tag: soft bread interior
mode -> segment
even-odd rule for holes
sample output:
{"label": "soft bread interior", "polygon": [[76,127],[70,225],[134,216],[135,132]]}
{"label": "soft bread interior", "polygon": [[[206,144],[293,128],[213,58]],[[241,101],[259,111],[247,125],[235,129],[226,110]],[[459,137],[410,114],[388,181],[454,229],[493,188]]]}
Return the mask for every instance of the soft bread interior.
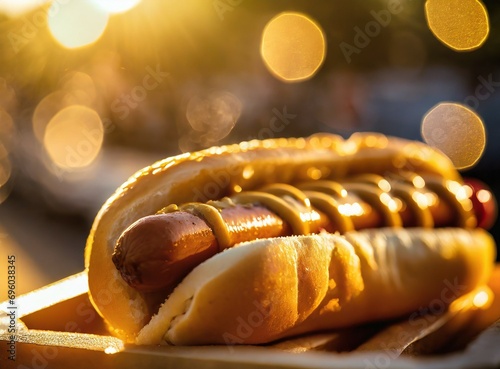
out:
{"label": "soft bread interior", "polygon": [[388,228],[380,230],[354,232],[343,236],[326,234],[268,239],[245,243],[215,256],[194,269],[169,297],[157,313],[138,335],[137,344],[170,344],[181,345],[204,344],[249,344],[269,342],[280,338],[311,331],[345,327],[370,321],[397,317],[411,312],[437,299],[445,305],[479,285],[486,282],[492,268],[494,257],[494,243],[490,235],[483,230],[445,229],[432,230],[418,229],[409,230]]}

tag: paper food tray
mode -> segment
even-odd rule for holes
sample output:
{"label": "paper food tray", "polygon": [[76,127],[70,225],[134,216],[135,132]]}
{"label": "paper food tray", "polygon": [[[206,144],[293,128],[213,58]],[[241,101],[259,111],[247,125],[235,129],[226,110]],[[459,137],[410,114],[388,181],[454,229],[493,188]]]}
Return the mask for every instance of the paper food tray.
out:
{"label": "paper food tray", "polygon": [[[500,266],[497,266],[488,287],[484,287],[456,301],[444,312],[438,315],[420,315],[388,322],[383,322],[355,327],[351,329],[316,333],[261,346],[207,346],[185,347],[161,346],[141,346],[126,344],[108,333],[104,322],[94,309],[88,298],[87,273],[82,272],[19,297],[14,301],[6,301],[0,304],[0,343],[2,348],[0,358],[1,368],[152,368],[364,368],[449,368],[500,367],[500,274]],[[476,296],[488,291],[489,301],[478,304]],[[13,324],[11,317],[15,317],[15,330]]]}

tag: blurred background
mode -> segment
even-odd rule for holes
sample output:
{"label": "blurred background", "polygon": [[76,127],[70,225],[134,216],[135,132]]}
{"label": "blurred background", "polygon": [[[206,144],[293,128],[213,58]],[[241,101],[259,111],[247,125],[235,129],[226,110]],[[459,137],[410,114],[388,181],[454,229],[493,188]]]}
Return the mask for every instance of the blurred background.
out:
{"label": "blurred background", "polygon": [[[142,167],[164,157],[211,146],[258,138],[304,136],[318,132],[331,132],[347,137],[355,131],[373,131],[427,142],[445,151],[466,177],[476,177],[487,183],[499,198],[500,140],[500,3],[496,1],[461,0],[337,0],[333,1],[183,0],[1,0],[0,5],[0,251],[0,273],[6,273],[6,255],[16,254],[18,294],[83,270],[83,251],[90,226],[100,206],[125,179]],[[490,230],[498,241],[500,236],[496,225]]]}

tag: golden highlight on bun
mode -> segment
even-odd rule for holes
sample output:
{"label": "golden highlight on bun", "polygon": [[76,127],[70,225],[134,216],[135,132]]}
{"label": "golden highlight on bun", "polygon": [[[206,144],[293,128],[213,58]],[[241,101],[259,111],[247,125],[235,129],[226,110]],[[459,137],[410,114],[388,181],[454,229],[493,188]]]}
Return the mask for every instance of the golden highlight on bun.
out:
{"label": "golden highlight on bun", "polygon": [[[97,215],[88,238],[85,253],[85,265],[88,271],[90,298],[96,309],[116,335],[129,342],[151,343],[158,342],[175,344],[224,343],[231,339],[239,343],[242,339],[238,333],[238,317],[244,319],[257,309],[262,314],[269,311],[264,324],[253,328],[252,334],[242,340],[246,343],[265,342],[294,333],[301,333],[318,327],[318,320],[326,319],[330,312],[341,316],[332,320],[331,327],[350,322],[405,313],[411,308],[397,298],[405,306],[389,311],[375,307],[377,314],[364,311],[370,298],[361,296],[378,293],[370,290],[382,284],[376,276],[390,275],[402,277],[403,287],[388,282],[386,294],[404,292],[404,284],[422,289],[416,281],[422,277],[422,286],[439,285],[444,278],[460,278],[469,288],[482,280],[491,260],[492,241],[484,231],[423,231],[414,236],[405,229],[393,234],[388,229],[383,233],[388,241],[399,240],[404,257],[397,256],[395,247],[377,254],[380,246],[369,249],[368,232],[355,232],[344,237],[329,235],[294,237],[250,242],[225,251],[197,267],[178,287],[149,323],[148,298],[127,285],[113,265],[111,258],[116,241],[122,232],[135,221],[170,204],[218,199],[233,192],[236,187],[244,191],[270,183],[292,183],[321,178],[340,179],[359,173],[383,174],[404,170],[434,174],[458,181],[462,180],[449,159],[439,152],[421,143],[369,133],[357,134],[346,140],[334,135],[324,134],[304,138],[272,139],[219,147],[165,159],[137,172],[109,198]],[[404,274],[406,269],[418,274],[412,263],[418,254],[413,255],[408,243],[423,238],[428,243],[431,260],[445,260],[448,254],[453,256],[449,271],[443,266],[417,277]],[[195,335],[194,331],[212,332],[211,319],[217,321],[226,337],[214,331],[209,342]],[[435,237],[455,245],[444,253],[436,245]],[[239,267],[221,268],[217,260],[230,261]],[[475,257],[465,246],[466,242],[478,245]],[[200,270],[213,271],[211,276],[200,277]],[[433,287],[425,298],[433,298],[438,287]],[[411,292],[407,291],[405,296],[415,305]],[[396,264],[390,264],[390,260],[401,260],[400,269]],[[226,313],[226,325],[220,323],[224,315],[218,309]],[[252,263],[243,264],[242,259],[252,259]],[[240,275],[240,270],[246,270],[247,278]],[[225,304],[239,309],[223,308]],[[308,253],[302,244],[309,244]],[[381,230],[375,230],[374,240]],[[394,271],[386,272],[386,265]],[[197,326],[201,319],[206,324]],[[474,263],[465,258],[471,256]]]}

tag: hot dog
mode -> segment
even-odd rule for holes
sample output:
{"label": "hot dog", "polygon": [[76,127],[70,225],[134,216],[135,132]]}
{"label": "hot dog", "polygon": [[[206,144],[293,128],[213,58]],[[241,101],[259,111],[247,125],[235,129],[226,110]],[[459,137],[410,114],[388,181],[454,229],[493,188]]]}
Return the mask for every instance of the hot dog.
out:
{"label": "hot dog", "polygon": [[[464,202],[468,198],[458,199],[451,189],[446,188],[445,183],[437,183],[434,177],[426,182],[440,188],[441,197],[423,185],[417,190],[404,177],[392,180],[392,184],[381,176],[372,175],[355,177],[343,185],[333,181],[312,181],[296,186],[277,184],[266,186],[258,191],[247,191],[225,198],[221,201],[211,201],[207,203],[190,203],[180,207],[174,205],[162,210],[158,214],[142,218],[122,233],[115,247],[112,260],[126,282],[132,287],[144,292],[163,291],[168,293],[197,265],[224,249],[245,241],[264,238],[319,233],[323,230],[331,233],[370,228],[391,227],[473,227],[476,223],[473,213]],[[412,181],[426,183],[422,177],[412,174]]]}
{"label": "hot dog", "polygon": [[[378,319],[392,318],[410,312],[440,294],[444,281],[460,281],[464,293],[486,280],[494,260],[494,242],[486,231],[478,229],[471,201],[463,193],[463,182],[448,158],[424,144],[373,134],[357,134],[346,140],[333,135],[317,135],[304,139],[275,139],[209,149],[201,152],[182,155],[156,163],[132,176],[105,204],[97,216],[88,239],[85,260],[89,275],[90,296],[96,308],[119,337],[139,343],[197,344],[228,343],[228,337],[237,337],[236,343],[261,343],[314,330],[342,327]],[[246,337],[237,334],[239,318],[249,316],[255,310],[267,317]],[[357,215],[348,216],[339,211],[339,205],[358,209]],[[420,197],[433,198],[434,202],[414,200]],[[344,194],[336,197],[334,189],[346,190]],[[386,180],[381,189],[375,183]],[[420,274],[418,280],[408,269]]]}

